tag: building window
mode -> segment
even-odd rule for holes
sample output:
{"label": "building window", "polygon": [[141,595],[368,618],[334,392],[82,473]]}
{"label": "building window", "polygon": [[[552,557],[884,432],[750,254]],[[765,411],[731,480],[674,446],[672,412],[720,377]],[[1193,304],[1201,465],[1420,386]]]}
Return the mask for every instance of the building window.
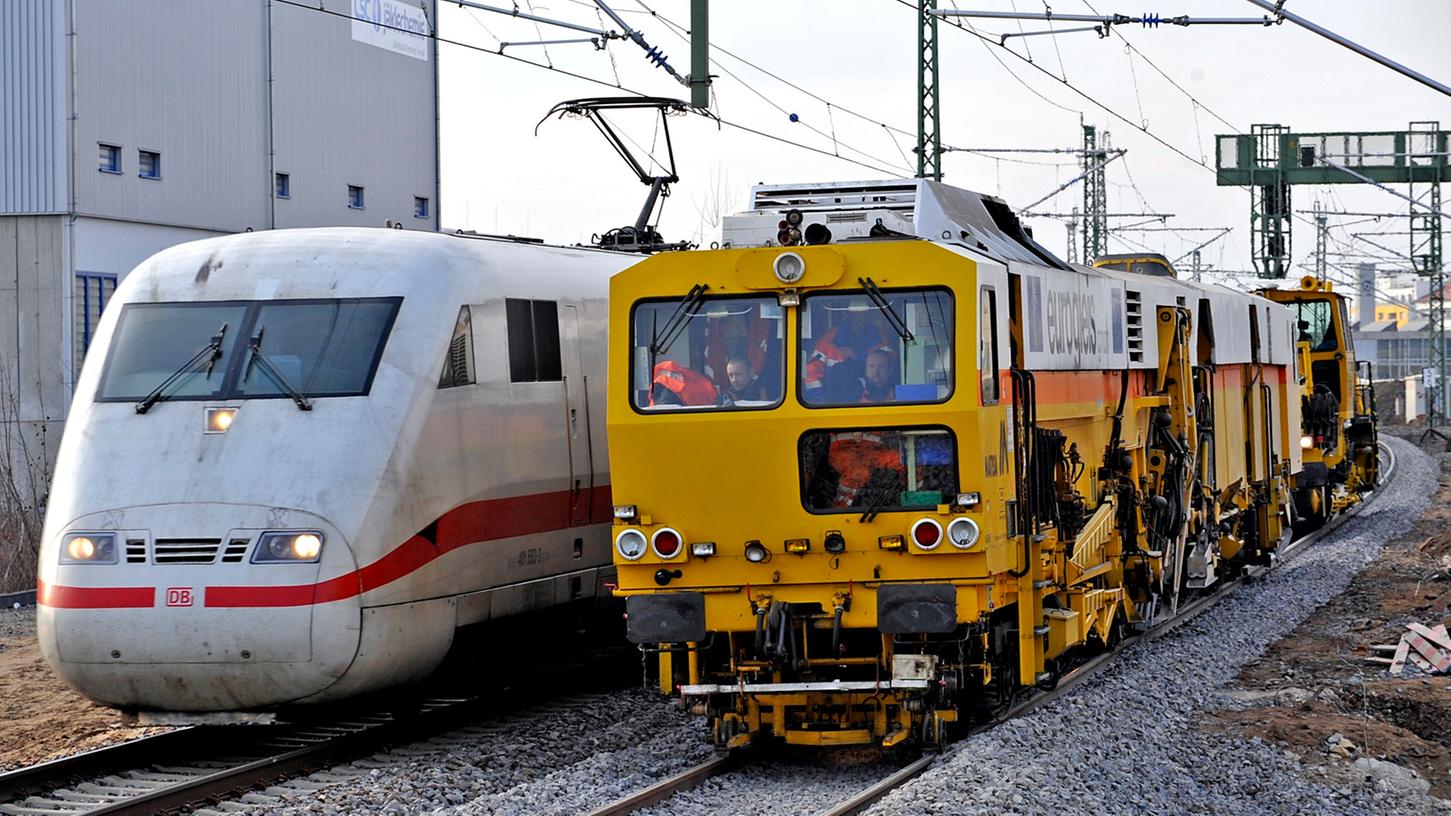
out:
{"label": "building window", "polygon": [[348,207],[354,209],[364,209],[364,189],[362,186],[348,185]]}
{"label": "building window", "polygon": [[99,171],[104,172],[118,174],[122,172],[121,153],[121,147],[114,145],[99,143]]}
{"label": "building window", "polygon": [[82,362],[89,348],[102,312],[116,289],[118,277],[114,274],[82,272],[77,272],[75,284],[76,288],[75,313],[76,317],[74,343],[75,351],[75,376],[79,375]]}
{"label": "building window", "polygon": [[154,179],[161,179],[160,164],[160,154],[154,151],[138,150],[139,176],[143,178]]}
{"label": "building window", "polygon": [[414,196],[414,217],[424,219],[429,218],[429,199],[425,197]]}
{"label": "building window", "polygon": [[510,381],[515,382],[529,382],[560,381],[562,377],[558,320],[558,308],[556,302],[519,299],[505,299],[510,371]]}
{"label": "building window", "polygon": [[286,199],[290,198],[290,174],[286,173],[275,173],[275,195],[277,198]]}

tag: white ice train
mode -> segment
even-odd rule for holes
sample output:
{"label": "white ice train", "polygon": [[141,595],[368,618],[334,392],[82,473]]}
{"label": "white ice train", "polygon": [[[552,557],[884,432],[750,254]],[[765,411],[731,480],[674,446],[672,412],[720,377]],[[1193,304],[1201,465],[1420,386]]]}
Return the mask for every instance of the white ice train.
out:
{"label": "white ice train", "polygon": [[441,663],[459,626],[608,594],[610,502],[603,419],[608,278],[639,256],[525,243],[378,229],[312,229],[253,233],[189,243],[158,253],[125,279],[103,317],[77,386],[49,497],[38,582],[38,632],[44,656],[68,683],[90,698],[125,710],[236,711],[334,700],[421,678]]}

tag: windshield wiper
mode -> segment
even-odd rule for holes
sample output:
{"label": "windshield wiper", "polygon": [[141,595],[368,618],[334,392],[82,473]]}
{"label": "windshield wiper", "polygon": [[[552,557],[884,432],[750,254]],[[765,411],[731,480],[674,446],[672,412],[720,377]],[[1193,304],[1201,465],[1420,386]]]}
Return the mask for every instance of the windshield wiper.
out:
{"label": "windshield wiper", "polygon": [[866,523],[874,520],[879,513],[880,509],[884,507],[892,496],[894,492],[887,490],[883,490],[872,498],[859,519],[859,523]]}
{"label": "windshield wiper", "polygon": [[902,319],[895,313],[875,282],[870,278],[859,278],[858,281],[869,297],[877,307],[887,318],[889,323],[903,341],[912,342],[914,337]]}
{"label": "windshield wiper", "polygon": [[164,380],[152,391],[136,404],[135,411],[140,414],[145,414],[157,402],[164,398],[165,390],[183,376],[192,372],[195,367],[203,358],[207,358],[207,376],[210,377],[215,363],[222,355],[222,342],[228,325],[224,322],[220,327],[218,333],[212,337],[207,345]]}
{"label": "windshield wiper", "polygon": [[661,330],[652,337],[650,352],[652,356],[666,353],[675,340],[688,324],[688,320],[696,315],[700,303],[708,289],[708,285],[698,283],[692,287]]}
{"label": "windshield wiper", "polygon": [[247,369],[243,377],[244,382],[250,374],[251,369],[254,364],[260,363],[264,372],[293,400],[299,410],[310,411],[312,406],[309,400],[295,387],[287,379],[267,356],[261,351],[261,345],[265,329],[259,329],[257,334],[253,337],[249,345],[251,353]]}

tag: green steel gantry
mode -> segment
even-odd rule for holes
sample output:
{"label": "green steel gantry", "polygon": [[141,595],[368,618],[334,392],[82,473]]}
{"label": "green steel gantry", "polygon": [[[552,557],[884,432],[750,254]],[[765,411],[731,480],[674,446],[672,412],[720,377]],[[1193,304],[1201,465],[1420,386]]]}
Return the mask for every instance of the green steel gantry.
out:
{"label": "green steel gantry", "polygon": [[[1221,186],[1248,186],[1252,192],[1251,215],[1252,261],[1261,278],[1285,278],[1291,261],[1291,187],[1306,184],[1371,184],[1409,201],[1410,207],[1410,256],[1415,272],[1430,279],[1431,289],[1428,299],[1429,338],[1427,360],[1428,370],[1428,425],[1435,430],[1447,417],[1446,283],[1442,249],[1441,182],[1451,180],[1451,163],[1448,159],[1448,134],[1435,122],[1412,122],[1406,131],[1293,133],[1284,125],[1253,125],[1250,134],[1220,135],[1216,138],[1217,183]],[[1407,184],[1407,195],[1388,188],[1391,184]]]}
{"label": "green steel gantry", "polygon": [[917,161],[917,177],[940,181],[942,177],[941,161],[942,149],[940,129],[940,119],[938,17],[930,13],[930,6],[925,2],[920,2],[918,10],[918,54],[919,58],[918,83],[918,133],[916,149]]}
{"label": "green steel gantry", "polygon": [[1108,238],[1105,167],[1109,159],[1109,151],[1106,145],[1100,144],[1095,126],[1083,125],[1083,144],[1081,158],[1083,173],[1083,217],[1082,230],[1083,248],[1082,257],[1084,263],[1090,264],[1096,259],[1108,253]]}

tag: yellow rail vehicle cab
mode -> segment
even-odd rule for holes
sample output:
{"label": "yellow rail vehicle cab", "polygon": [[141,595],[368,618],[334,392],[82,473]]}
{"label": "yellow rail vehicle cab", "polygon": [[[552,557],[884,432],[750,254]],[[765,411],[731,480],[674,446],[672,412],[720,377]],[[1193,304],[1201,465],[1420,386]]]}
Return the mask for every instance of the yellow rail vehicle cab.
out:
{"label": "yellow rail vehicle cab", "polygon": [[1266,299],[1151,272],[1069,266],[1037,246],[1002,202],[927,180],[814,187],[758,186],[752,212],[726,220],[727,250],[661,254],[616,275],[611,282],[608,420],[614,500],[614,557],[631,640],[659,656],[660,684],[709,716],[716,744],[733,747],[766,735],[804,744],[938,743],[949,723],[992,713],[1025,687],[1050,682],[1081,656],[1110,644],[1123,625],[1147,623],[1251,560],[1267,560],[1289,527],[1289,476],[1300,471],[1300,406],[1290,312]]}
{"label": "yellow rail vehicle cab", "polygon": [[[612,384],[609,409],[616,499],[637,503],[616,508],[616,555],[621,591],[629,593],[631,634],[644,643],[691,642],[688,683],[701,685],[700,651],[772,679],[778,673],[762,654],[784,655],[799,668],[858,666],[861,684],[874,685],[884,652],[877,631],[950,632],[979,618],[995,604],[993,575],[1018,563],[1007,538],[1012,487],[1006,274],[1000,267],[982,269],[954,248],[917,241],[663,254],[613,281]],[[846,638],[869,632],[869,648],[849,649]],[[847,741],[868,741],[865,732],[836,733]]]}
{"label": "yellow rail vehicle cab", "polygon": [[1295,507],[1300,519],[1311,527],[1360,500],[1361,493],[1375,487],[1378,479],[1378,445],[1375,416],[1374,393],[1367,370],[1364,375],[1355,358],[1346,299],[1333,291],[1332,283],[1309,276],[1302,278],[1298,289],[1264,289],[1259,294],[1291,308],[1295,319],[1297,359],[1302,401],[1302,434],[1300,440],[1304,469],[1294,479]]}

